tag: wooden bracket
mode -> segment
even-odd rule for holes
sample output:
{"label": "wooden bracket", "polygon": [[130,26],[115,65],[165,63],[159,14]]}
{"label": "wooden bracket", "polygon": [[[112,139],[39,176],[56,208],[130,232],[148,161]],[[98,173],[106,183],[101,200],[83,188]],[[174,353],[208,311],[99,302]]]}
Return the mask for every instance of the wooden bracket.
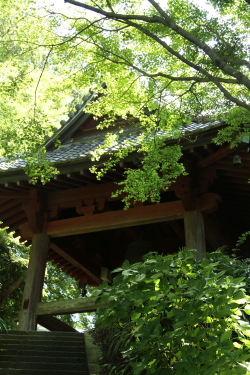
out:
{"label": "wooden bracket", "polygon": [[28,221],[28,225],[33,234],[42,233],[43,229],[44,222],[43,213],[43,204],[40,203],[38,199],[28,199],[23,202],[22,207],[22,208],[25,212],[27,216]]}
{"label": "wooden bracket", "polygon": [[215,212],[218,208],[219,203],[221,202],[221,198],[218,194],[208,193],[206,195],[205,193],[202,197],[198,198],[199,206],[201,211],[205,213],[211,213]]}
{"label": "wooden bracket", "polygon": [[177,178],[177,182],[174,185],[174,190],[176,195],[181,201],[185,210],[188,211],[195,210],[196,206],[196,198],[197,189],[192,188],[192,184],[193,180],[189,177],[185,176],[178,179]]}

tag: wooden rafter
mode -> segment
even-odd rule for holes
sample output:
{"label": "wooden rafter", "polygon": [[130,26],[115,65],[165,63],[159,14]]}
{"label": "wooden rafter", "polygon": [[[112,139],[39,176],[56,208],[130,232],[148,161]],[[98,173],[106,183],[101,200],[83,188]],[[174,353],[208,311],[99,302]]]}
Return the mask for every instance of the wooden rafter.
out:
{"label": "wooden rafter", "polygon": [[50,248],[60,255],[66,260],[77,268],[81,271],[83,271],[94,281],[99,285],[100,285],[102,281],[95,273],[91,271],[79,262],[58,246],[55,243],[51,242],[50,244]]}
{"label": "wooden rafter", "polygon": [[198,164],[198,168],[204,168],[210,165],[215,163],[220,160],[235,152],[235,148],[230,148],[230,145],[228,145],[220,149],[214,153],[199,161]]}

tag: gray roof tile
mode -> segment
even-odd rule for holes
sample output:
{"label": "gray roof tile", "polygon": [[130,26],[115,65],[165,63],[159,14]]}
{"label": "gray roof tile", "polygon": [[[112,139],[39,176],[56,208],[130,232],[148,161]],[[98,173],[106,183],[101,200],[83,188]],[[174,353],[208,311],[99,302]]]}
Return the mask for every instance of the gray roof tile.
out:
{"label": "gray roof tile", "polygon": [[[62,164],[69,161],[89,160],[91,157],[91,152],[95,151],[96,148],[103,145],[105,133],[101,133],[86,137],[80,140],[78,139],[71,143],[63,144],[61,148],[58,148],[52,151],[47,151],[47,156],[48,160],[55,164]],[[123,132],[114,146],[104,149],[104,153],[106,153],[118,150],[121,146],[125,147],[131,143],[135,146],[139,144],[137,138],[141,134],[141,130],[135,129],[128,129]],[[222,121],[213,121],[215,122],[195,123],[183,128],[183,136],[192,134],[222,125]],[[23,169],[26,163],[21,158],[9,161],[6,157],[5,158],[0,159],[0,172]],[[157,134],[164,136],[164,131],[158,131]]]}

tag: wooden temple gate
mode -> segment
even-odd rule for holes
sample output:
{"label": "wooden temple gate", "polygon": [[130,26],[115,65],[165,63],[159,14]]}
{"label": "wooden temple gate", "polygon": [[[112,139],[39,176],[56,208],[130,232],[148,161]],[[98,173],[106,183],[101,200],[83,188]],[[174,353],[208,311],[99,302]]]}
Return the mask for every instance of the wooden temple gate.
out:
{"label": "wooden temple gate", "polygon": [[[221,124],[196,125],[194,132],[195,136],[184,137],[181,143],[183,150],[182,160],[189,174],[178,178],[170,187],[168,191],[161,194],[161,201],[158,205],[151,202],[135,203],[127,210],[123,209],[122,196],[113,199],[112,194],[117,188],[116,182],[122,181],[124,170],[129,167],[141,168],[135,153],[131,155],[99,181],[87,170],[92,164],[89,157],[90,146],[93,142],[93,148],[103,137],[103,133],[95,128],[92,116],[81,111],[60,130],[58,136],[64,146],[58,150],[53,150],[53,138],[47,143],[48,155],[61,173],[45,185],[39,182],[32,186],[24,173],[22,164],[0,163],[0,219],[3,223],[0,227],[9,227],[8,231],[12,231],[24,241],[32,244],[28,269],[19,319],[19,330],[36,330],[37,316],[84,311],[91,311],[95,308],[93,299],[85,298],[66,303],[59,302],[41,303],[41,299],[46,262],[50,261],[73,278],[93,286],[99,285],[105,277],[103,272],[117,268],[123,261],[129,244],[140,239],[140,232],[143,228],[156,251],[165,254],[174,252],[183,246],[192,249],[197,249],[197,255],[200,259],[206,251],[216,250],[219,246],[226,245],[232,248],[238,235],[249,229],[250,220],[248,212],[250,207],[248,178],[250,167],[248,144],[244,144],[239,150],[231,149],[228,144],[221,147],[212,145],[211,141]],[[242,161],[242,168],[234,168],[232,158],[236,151]]]}

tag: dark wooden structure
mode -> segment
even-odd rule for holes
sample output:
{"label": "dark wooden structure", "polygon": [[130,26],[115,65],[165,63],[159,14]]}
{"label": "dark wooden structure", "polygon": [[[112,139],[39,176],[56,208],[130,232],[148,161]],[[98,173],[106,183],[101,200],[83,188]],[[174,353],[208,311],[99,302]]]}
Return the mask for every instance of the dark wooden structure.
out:
{"label": "dark wooden structure", "polygon": [[[219,122],[196,123],[186,129],[180,140],[183,150],[182,160],[189,175],[180,177],[171,186],[167,192],[162,192],[160,204],[149,202],[132,204],[128,210],[123,210],[122,197],[113,198],[110,194],[117,189],[116,182],[122,181],[125,168],[140,168],[140,160],[135,152],[130,155],[99,181],[89,172],[89,168],[93,163],[90,159],[89,153],[103,141],[105,131],[96,129],[96,124],[91,115],[84,113],[81,108],[58,132],[58,136],[62,143],[61,149],[53,149],[54,139],[47,140],[48,158],[59,168],[60,174],[44,185],[40,181],[34,185],[30,184],[28,176],[24,174],[22,161],[9,162],[0,161],[0,213],[1,227],[7,227],[24,241],[32,245],[28,271],[19,321],[19,330],[36,330],[37,316],[62,312],[85,311],[83,300],[79,302],[80,306],[73,305],[72,309],[57,305],[51,309],[40,304],[46,262],[50,261],[73,278],[93,286],[99,285],[107,276],[107,270],[111,271],[123,262],[127,248],[131,242],[138,241],[142,230],[147,233],[147,239],[153,243],[156,251],[165,254],[174,252],[183,246],[197,249],[199,259],[205,251],[212,251],[223,245],[227,245],[229,249],[233,247],[238,236],[250,228],[250,187],[248,183],[250,167],[250,159],[247,143],[242,144],[239,150],[231,149],[229,145],[216,146],[211,142],[218,129],[226,125]],[[134,140],[138,134],[138,129],[129,128],[124,130],[124,136]],[[237,169],[233,165],[233,158],[237,153],[243,163]],[[88,301],[86,311],[90,311],[96,307]],[[101,161],[106,159],[107,152],[112,152],[119,144],[110,150],[106,150]],[[168,140],[165,147],[175,141]]]}

